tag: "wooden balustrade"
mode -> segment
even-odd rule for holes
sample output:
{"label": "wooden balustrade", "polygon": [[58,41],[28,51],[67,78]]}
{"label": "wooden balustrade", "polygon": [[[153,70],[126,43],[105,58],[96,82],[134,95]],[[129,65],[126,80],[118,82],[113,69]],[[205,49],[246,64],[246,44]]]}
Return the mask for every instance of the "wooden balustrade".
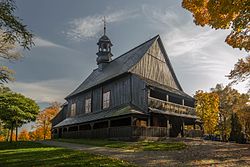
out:
{"label": "wooden balustrade", "polygon": [[196,115],[195,114],[195,108],[190,107],[178,104],[173,103],[151,97],[148,97],[148,106],[152,108],[160,109],[161,110],[165,110],[170,112],[174,112],[180,114]]}
{"label": "wooden balustrade", "polygon": [[119,127],[116,127],[104,128],[88,130],[73,131],[69,132],[63,132],[62,137],[65,138],[110,138],[129,137],[138,137],[142,136],[147,137],[167,137],[168,135],[168,129],[165,127],[148,127],[130,126],[123,126]]}

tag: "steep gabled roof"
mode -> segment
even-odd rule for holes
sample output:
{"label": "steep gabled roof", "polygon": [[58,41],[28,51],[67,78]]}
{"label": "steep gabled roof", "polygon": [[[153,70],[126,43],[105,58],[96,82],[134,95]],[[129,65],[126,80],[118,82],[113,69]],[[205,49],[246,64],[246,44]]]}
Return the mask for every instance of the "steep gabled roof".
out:
{"label": "steep gabled roof", "polygon": [[138,46],[134,48],[122,55],[113,60],[102,70],[95,69],[80,86],[69,95],[65,98],[68,98],[84,91],[92,87],[102,83],[108,80],[118,76],[129,71],[129,69],[135,65],[145,54],[150,47],[159,37],[159,35],[158,35]]}
{"label": "steep gabled roof", "polygon": [[120,56],[110,62],[101,70],[95,69],[80,86],[69,95],[66,98],[66,99],[89,89],[104,82],[109,80],[115,77],[117,77],[125,73],[130,72],[134,73],[132,69],[139,63],[146,54],[156,41],[159,45],[162,53],[165,60],[166,66],[169,70],[169,75],[171,75],[173,81],[176,85],[176,89],[178,89],[180,93],[181,92],[183,91],[180,85],[174,72],[171,64],[164,47],[159,35],[158,35],[134,48]]}

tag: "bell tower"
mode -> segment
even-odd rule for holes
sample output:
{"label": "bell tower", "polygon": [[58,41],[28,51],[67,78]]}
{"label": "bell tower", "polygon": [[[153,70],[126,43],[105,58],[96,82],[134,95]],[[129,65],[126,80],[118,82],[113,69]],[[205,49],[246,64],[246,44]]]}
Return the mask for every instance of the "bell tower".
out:
{"label": "bell tower", "polygon": [[98,46],[98,52],[95,54],[98,56],[96,60],[97,62],[98,68],[99,70],[103,70],[108,63],[112,60],[111,57],[113,56],[111,52],[111,47],[113,46],[110,40],[106,35],[106,21],[104,16],[104,33],[103,35],[99,40],[97,44]]}

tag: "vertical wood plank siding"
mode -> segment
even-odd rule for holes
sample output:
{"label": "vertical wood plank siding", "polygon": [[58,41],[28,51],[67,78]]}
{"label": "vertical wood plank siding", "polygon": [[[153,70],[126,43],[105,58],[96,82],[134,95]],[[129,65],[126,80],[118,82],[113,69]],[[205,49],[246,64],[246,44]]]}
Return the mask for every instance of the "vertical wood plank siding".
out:
{"label": "vertical wood plank siding", "polygon": [[171,73],[169,68],[166,63],[166,60],[159,45],[158,41],[155,41],[151,47],[139,62],[130,70],[131,72],[146,78],[157,82],[161,84],[169,86],[174,88],[179,89]]}
{"label": "vertical wood plank siding", "polygon": [[138,76],[133,75],[131,76],[132,82],[132,104],[142,109],[143,111],[147,111],[147,94],[146,83],[142,80],[137,77]]}
{"label": "vertical wood plank siding", "polygon": [[101,111],[102,109],[102,102],[101,104],[102,96],[102,89],[100,86],[99,88],[93,89],[92,98],[92,112],[94,112]]}
{"label": "vertical wood plank siding", "polygon": [[[103,91],[111,91],[111,97],[110,95],[111,101],[109,110],[110,109],[111,109],[118,106],[123,104],[127,104],[131,101],[130,90],[130,77],[127,75],[123,77],[115,80],[111,82],[107,83],[102,86],[93,89],[83,93],[71,99],[69,99],[69,104],[68,111],[69,113],[71,104],[76,102],[77,109],[76,114],[77,112],[77,115],[85,113],[85,100],[86,98],[90,98],[92,95],[92,112],[102,111],[102,95]],[[70,115],[68,112],[68,118]]]}
{"label": "vertical wood plank siding", "polygon": [[54,126],[63,120],[67,117],[68,105],[64,105],[63,107],[59,112],[53,119],[52,122],[52,126]]}
{"label": "vertical wood plank siding", "polygon": [[128,76],[121,78],[117,80],[114,80],[113,82],[103,86],[103,90],[107,91],[111,91],[110,97],[111,99],[110,107],[113,108],[120,105],[125,104],[130,102],[130,77]]}

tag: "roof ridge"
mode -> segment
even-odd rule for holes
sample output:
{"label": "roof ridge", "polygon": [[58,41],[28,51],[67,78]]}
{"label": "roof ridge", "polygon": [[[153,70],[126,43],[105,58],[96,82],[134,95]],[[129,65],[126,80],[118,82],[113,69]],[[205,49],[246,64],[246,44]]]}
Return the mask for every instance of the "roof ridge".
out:
{"label": "roof ridge", "polygon": [[157,34],[157,35],[148,40],[141,44],[129,50],[121,55],[117,57],[110,62],[112,62],[121,57],[134,50],[149,42],[154,39],[155,41],[159,36],[159,34]]}

